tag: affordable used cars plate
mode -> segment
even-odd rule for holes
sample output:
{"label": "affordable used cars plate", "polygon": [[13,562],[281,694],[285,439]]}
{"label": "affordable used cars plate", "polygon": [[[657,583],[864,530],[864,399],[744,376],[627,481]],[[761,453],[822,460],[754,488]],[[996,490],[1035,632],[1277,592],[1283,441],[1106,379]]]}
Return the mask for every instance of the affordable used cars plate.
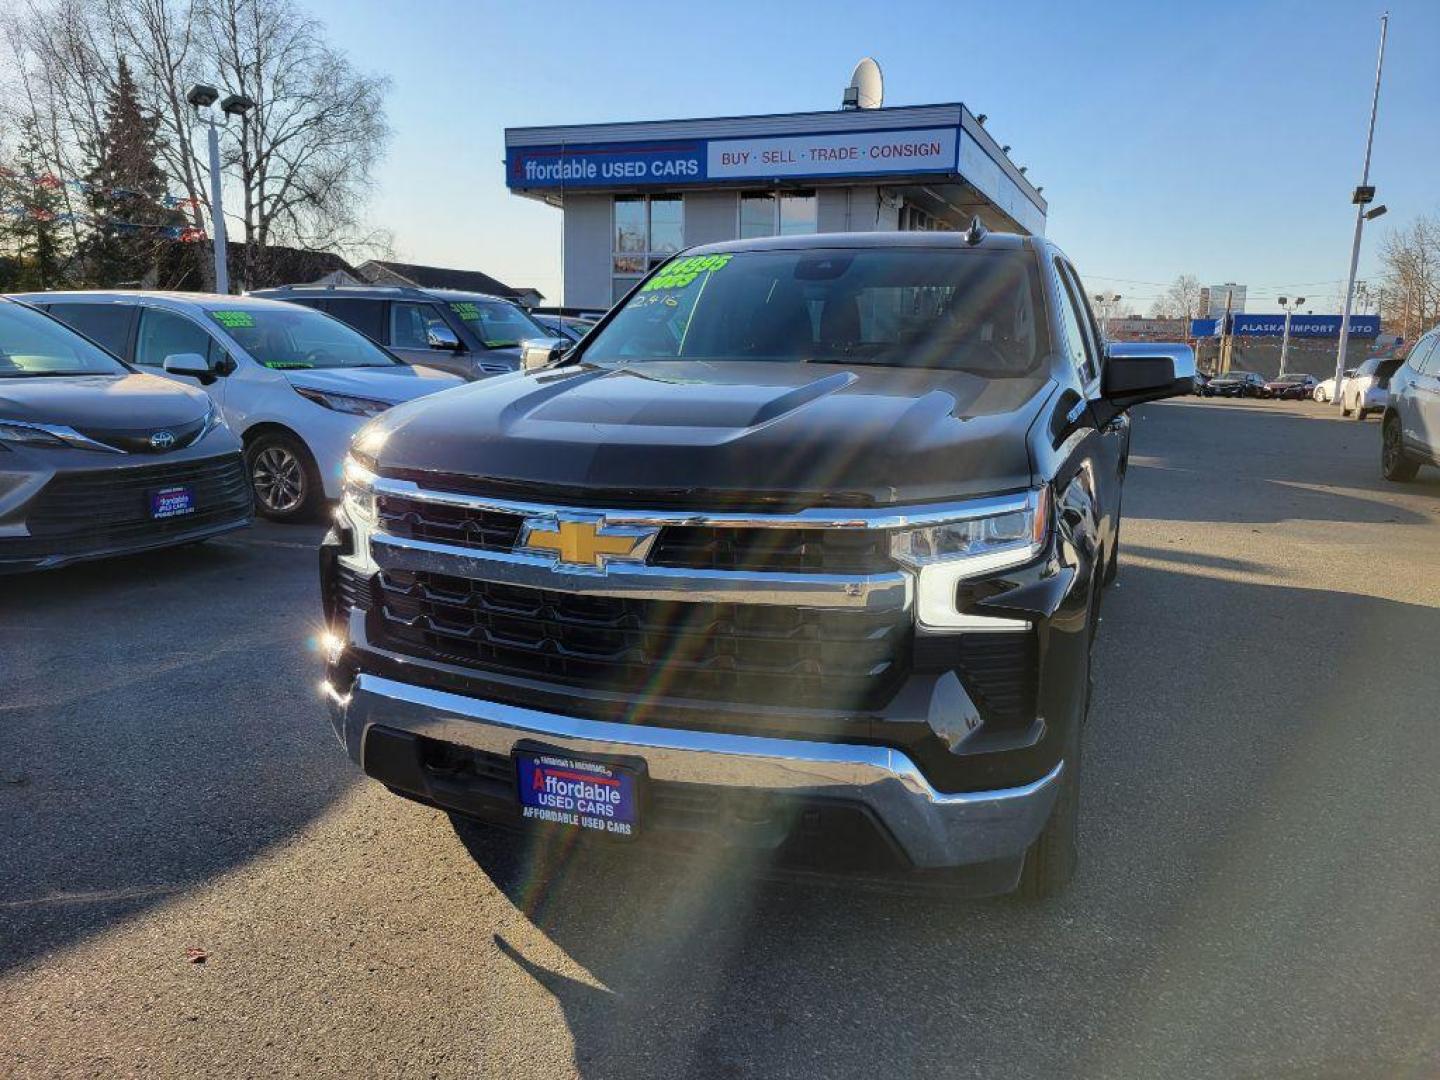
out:
{"label": "affordable used cars plate", "polygon": [[516,750],[514,755],[520,804],[524,818],[626,837],[634,835],[638,827],[640,776],[636,770],[608,763],[547,753]]}
{"label": "affordable used cars plate", "polygon": [[166,519],[193,513],[196,509],[193,488],[186,486],[171,486],[150,491],[150,511],[152,519]]}

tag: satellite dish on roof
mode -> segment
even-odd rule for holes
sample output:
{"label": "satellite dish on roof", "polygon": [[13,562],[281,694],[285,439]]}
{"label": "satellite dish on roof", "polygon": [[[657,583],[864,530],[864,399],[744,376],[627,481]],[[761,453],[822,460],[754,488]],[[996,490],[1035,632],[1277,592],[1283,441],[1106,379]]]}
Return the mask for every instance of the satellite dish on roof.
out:
{"label": "satellite dish on roof", "polygon": [[849,85],[846,87],[842,104],[844,108],[855,109],[879,109],[883,104],[883,77],[878,63],[870,57],[865,57],[858,62],[852,73]]}

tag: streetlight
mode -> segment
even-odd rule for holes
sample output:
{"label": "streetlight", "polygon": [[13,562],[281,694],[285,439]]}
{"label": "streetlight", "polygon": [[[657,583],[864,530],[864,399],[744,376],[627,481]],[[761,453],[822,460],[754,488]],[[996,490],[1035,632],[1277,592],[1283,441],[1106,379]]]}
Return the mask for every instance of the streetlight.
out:
{"label": "streetlight", "polygon": [[1369,184],[1369,175],[1388,24],[1388,12],[1381,15],[1381,30],[1376,72],[1366,149],[1360,185],[1354,189],[1351,202],[1358,207],[1343,311],[1336,365],[1334,403],[1343,408],[1343,396],[1340,391],[1343,383],[1352,303],[1364,222],[1385,212],[1383,204],[1367,212],[1367,206],[1374,201],[1375,188]]}
{"label": "streetlight", "polygon": [[1106,339],[1110,338],[1110,322],[1113,317],[1114,307],[1121,299],[1120,294],[1112,294],[1108,296],[1102,293],[1096,293],[1094,298],[1102,312],[1102,326]]}
{"label": "streetlight", "polygon": [[1292,313],[1305,303],[1305,297],[1298,297],[1291,301],[1282,296],[1278,298],[1279,303],[1286,312],[1282,342],[1282,351],[1279,366],[1279,375],[1283,377],[1286,372],[1286,364],[1291,327]]}
{"label": "streetlight", "polygon": [[[201,110],[209,110],[221,96],[215,87],[205,84],[196,84],[187,92],[187,101],[195,110],[197,118],[205,120],[208,126],[208,142],[211,192],[211,212],[215,269],[215,288],[218,293],[229,294],[229,288],[227,239],[223,208],[218,128],[213,113],[207,111],[203,116]],[[256,105],[253,100],[241,94],[230,94],[220,101],[221,111],[227,116],[242,117]]]}

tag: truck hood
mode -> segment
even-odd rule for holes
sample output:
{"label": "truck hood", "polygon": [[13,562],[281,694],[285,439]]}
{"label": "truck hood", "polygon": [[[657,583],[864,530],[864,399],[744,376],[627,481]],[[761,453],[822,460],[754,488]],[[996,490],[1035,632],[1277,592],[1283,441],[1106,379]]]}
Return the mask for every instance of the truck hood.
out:
{"label": "truck hood", "polygon": [[450,387],[462,385],[464,381],[457,376],[431,368],[405,364],[385,367],[299,369],[280,371],[292,385],[327,392],[345,394],[397,404]]}
{"label": "truck hood", "polygon": [[209,397],[201,391],[151,374],[135,374],[46,377],[42,376],[0,379],[0,419],[18,420],[67,426],[80,430],[125,428],[134,429],[180,427],[204,418],[209,408]]}
{"label": "truck hood", "polygon": [[494,488],[537,497],[569,495],[657,505],[880,505],[941,500],[1027,487],[1032,481],[1026,433],[1051,385],[1047,378],[988,379],[953,371],[802,363],[658,361],[619,367],[574,366],[539,373],[497,376],[433,400],[393,409],[373,423],[378,467],[389,474],[437,473],[486,481]]}

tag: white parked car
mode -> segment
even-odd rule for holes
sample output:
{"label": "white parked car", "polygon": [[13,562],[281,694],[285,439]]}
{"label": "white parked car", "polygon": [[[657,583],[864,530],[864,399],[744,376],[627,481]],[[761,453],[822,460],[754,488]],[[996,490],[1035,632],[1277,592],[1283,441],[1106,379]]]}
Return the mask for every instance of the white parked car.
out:
{"label": "white parked car", "polygon": [[[1335,380],[1332,376],[1317,384],[1313,392],[1313,399],[1318,402],[1328,402],[1334,400]],[[1344,377],[1347,381],[1354,375],[1355,369],[1345,369]]]}
{"label": "white parked car", "polygon": [[1403,362],[1396,357],[1368,357],[1342,385],[1341,396],[1342,415],[1349,416],[1362,421],[1369,412],[1383,410],[1388,403],[1390,378]]}
{"label": "white parked car", "polygon": [[206,389],[244,445],[247,468],[259,513],[279,521],[311,517],[321,500],[341,497],[342,463],[352,435],[366,420],[399,403],[463,383],[459,377],[436,370],[407,364],[346,324],[315,310],[273,300],[188,293],[75,291],[27,294],[18,298],[42,308],[138,368]]}

